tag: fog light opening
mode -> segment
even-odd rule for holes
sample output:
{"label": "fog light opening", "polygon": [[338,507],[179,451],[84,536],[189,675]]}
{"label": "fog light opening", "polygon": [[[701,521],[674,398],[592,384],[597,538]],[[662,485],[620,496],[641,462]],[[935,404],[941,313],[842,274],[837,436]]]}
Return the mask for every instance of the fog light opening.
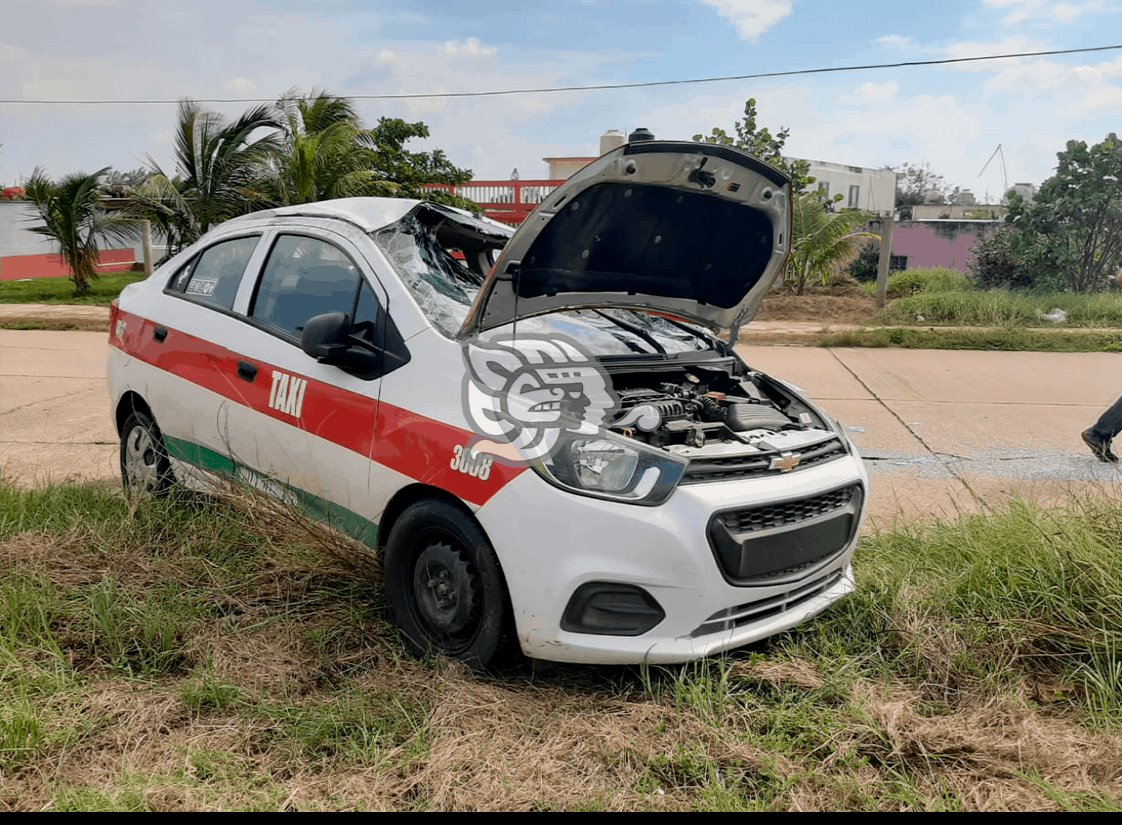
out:
{"label": "fog light opening", "polygon": [[622,636],[638,636],[652,629],[665,618],[665,612],[654,598],[644,589],[634,585],[605,582],[590,582],[582,585],[574,592],[563,614],[561,629],[570,632],[586,634]]}

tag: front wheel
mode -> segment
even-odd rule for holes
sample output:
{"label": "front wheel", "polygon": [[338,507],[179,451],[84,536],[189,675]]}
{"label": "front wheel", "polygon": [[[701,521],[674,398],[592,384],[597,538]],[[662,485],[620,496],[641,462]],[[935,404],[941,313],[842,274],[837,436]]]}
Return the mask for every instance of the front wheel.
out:
{"label": "front wheel", "polygon": [[390,619],[400,629],[411,649],[422,655],[435,652],[464,662],[475,669],[490,670],[506,665],[517,652],[508,591],[497,557],[480,525],[453,504],[438,500],[425,500],[410,506],[396,521],[385,546],[384,569]]}
{"label": "front wheel", "polygon": [[120,457],[120,468],[123,483],[127,491],[143,491],[159,496],[165,495],[172,487],[174,478],[161,432],[153,419],[143,411],[134,410],[127,418],[121,430]]}

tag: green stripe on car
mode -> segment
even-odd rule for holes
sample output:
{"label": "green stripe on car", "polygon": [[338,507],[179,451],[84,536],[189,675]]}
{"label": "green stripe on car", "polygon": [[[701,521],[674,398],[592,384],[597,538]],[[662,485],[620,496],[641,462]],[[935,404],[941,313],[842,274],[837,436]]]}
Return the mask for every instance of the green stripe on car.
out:
{"label": "green stripe on car", "polygon": [[169,457],[238,483],[247,485],[271,497],[296,506],[308,516],[352,537],[370,547],[376,547],[377,525],[364,517],[330,501],[271,477],[264,475],[229,457],[204,446],[185,440],[164,435],[164,439]]}

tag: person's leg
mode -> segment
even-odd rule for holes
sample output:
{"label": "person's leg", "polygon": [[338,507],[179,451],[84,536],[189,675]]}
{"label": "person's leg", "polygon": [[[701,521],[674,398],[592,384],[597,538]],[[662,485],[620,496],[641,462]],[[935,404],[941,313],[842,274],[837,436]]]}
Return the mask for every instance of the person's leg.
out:
{"label": "person's leg", "polygon": [[1105,462],[1118,463],[1118,458],[1111,448],[1111,442],[1122,430],[1122,398],[1118,399],[1111,407],[1102,414],[1094,426],[1084,431],[1081,435],[1083,441],[1091,450],[1096,457]]}
{"label": "person's leg", "polygon": [[1103,413],[1092,428],[1092,432],[1099,438],[1108,442],[1114,439],[1122,430],[1122,398],[1119,398],[1112,406]]}

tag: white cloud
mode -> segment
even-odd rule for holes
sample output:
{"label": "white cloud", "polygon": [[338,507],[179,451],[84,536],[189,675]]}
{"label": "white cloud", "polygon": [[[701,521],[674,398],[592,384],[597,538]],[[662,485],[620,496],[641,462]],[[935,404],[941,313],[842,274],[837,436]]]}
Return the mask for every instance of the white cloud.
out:
{"label": "white cloud", "polygon": [[122,0],[45,0],[46,4],[66,8],[115,8],[122,6]]}
{"label": "white cloud", "polygon": [[1086,15],[1112,10],[1113,5],[1105,0],[1080,0],[1080,2],[1054,2],[1050,0],[984,0],[984,6],[1007,11],[1001,22],[1003,26],[1012,27],[1028,22],[1069,24]]}
{"label": "white cloud", "polygon": [[224,81],[222,85],[224,90],[234,93],[249,95],[257,90],[257,85],[255,81],[250,78],[242,76],[233,76]]}
{"label": "white cloud", "polygon": [[896,34],[890,34],[876,38],[875,43],[885,48],[902,50],[914,46],[915,42],[912,37]]}
{"label": "white cloud", "polygon": [[498,48],[484,45],[477,37],[469,37],[462,41],[449,40],[443,45],[444,54],[456,56],[479,57],[494,57]]}
{"label": "white cloud", "polygon": [[715,9],[720,15],[735,25],[741,39],[751,42],[757,42],[762,35],[792,13],[794,0],[700,0],[703,4]]}
{"label": "white cloud", "polygon": [[896,81],[888,81],[883,83],[867,82],[860,85],[843,99],[848,102],[877,103],[890,102],[896,98],[898,90],[898,85]]}
{"label": "white cloud", "polygon": [[[988,55],[1009,54],[1047,50],[1050,44],[1040,39],[1019,35],[1012,35],[991,41],[957,41],[941,47],[936,50],[940,55],[951,58],[961,58]],[[997,63],[987,62],[975,62],[961,65],[960,68],[975,71],[992,71]]]}
{"label": "white cloud", "polygon": [[1073,117],[1085,117],[1100,114],[1115,114],[1122,105],[1122,87],[1116,86],[1101,86],[1088,92],[1066,107],[1065,113]]}

